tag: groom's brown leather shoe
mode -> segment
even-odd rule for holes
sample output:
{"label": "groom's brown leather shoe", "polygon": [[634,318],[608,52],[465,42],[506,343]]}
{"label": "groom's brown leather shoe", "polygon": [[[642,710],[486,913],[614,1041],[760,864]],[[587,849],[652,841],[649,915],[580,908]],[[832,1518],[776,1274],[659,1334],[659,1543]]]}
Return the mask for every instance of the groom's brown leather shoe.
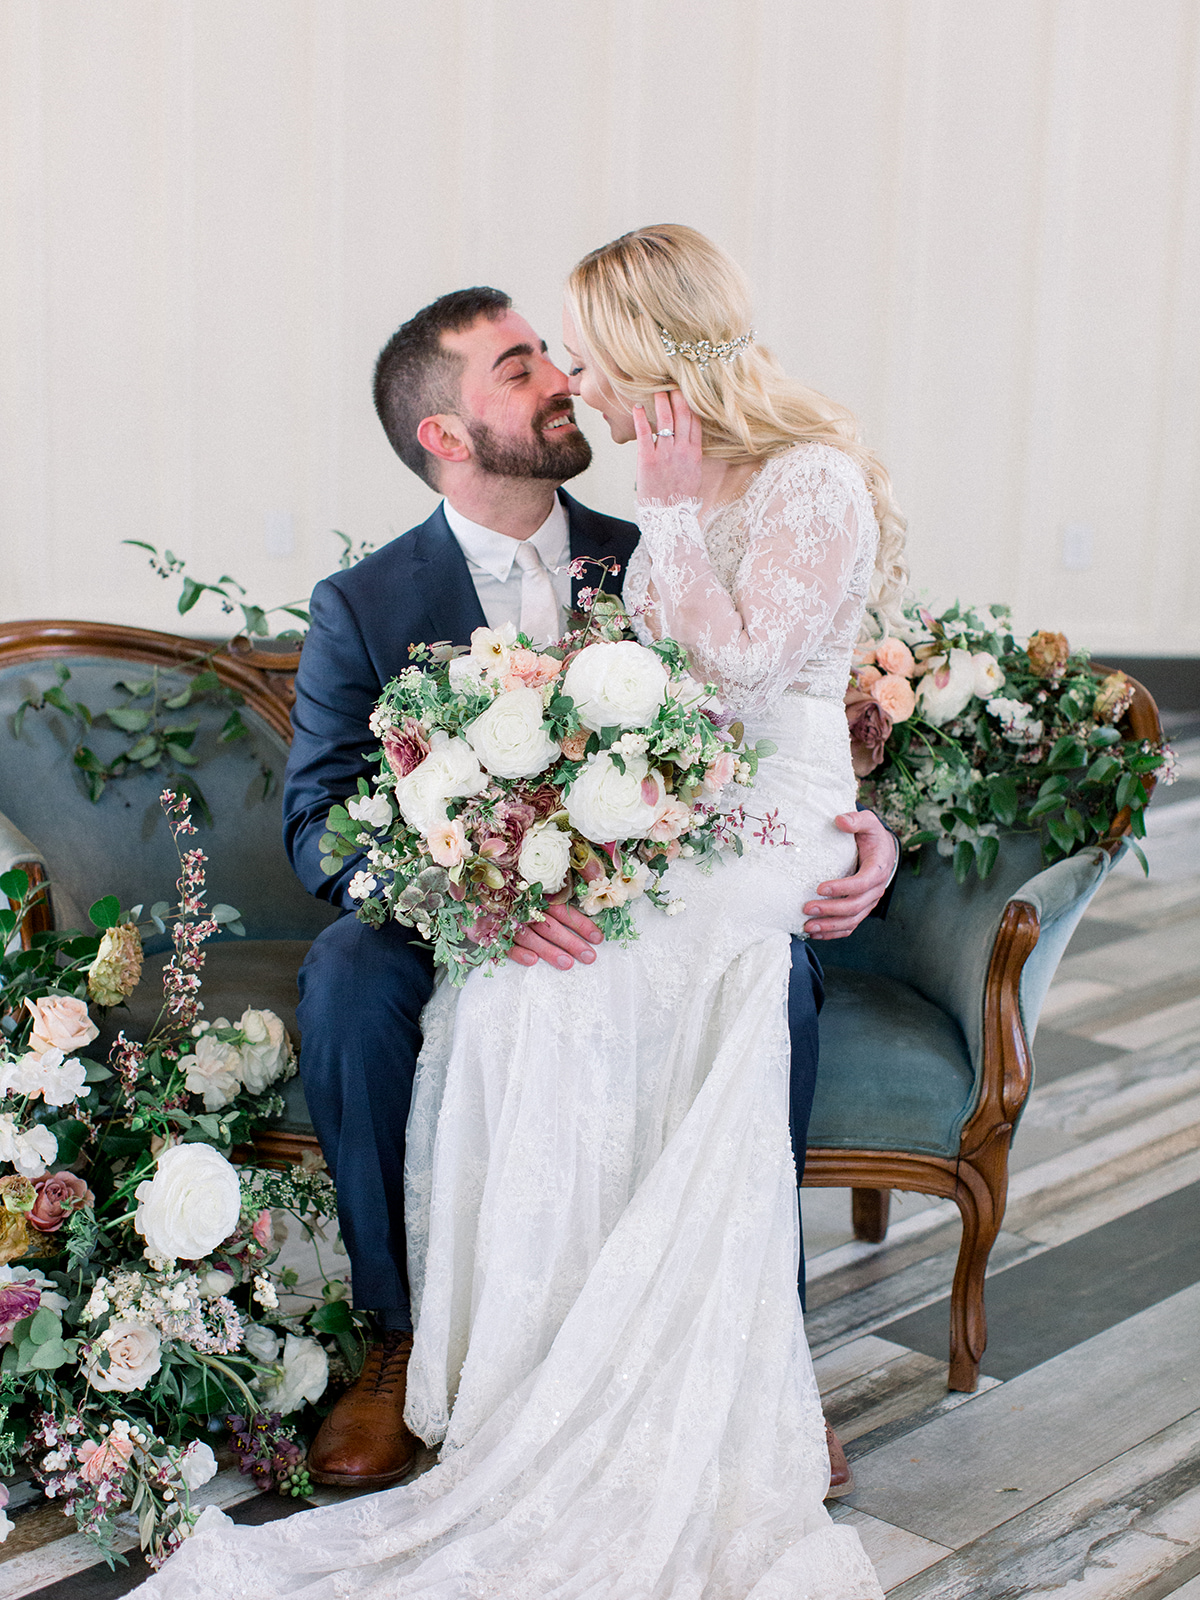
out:
{"label": "groom's brown leather shoe", "polygon": [[308,1466],[311,1477],[318,1482],[349,1487],[380,1488],[396,1482],[409,1471],[422,1444],[405,1425],[403,1418],[408,1360],[412,1347],[412,1334],[386,1331],[368,1350],[361,1373],[349,1390],[341,1397],[323,1423],[309,1451]]}
{"label": "groom's brown leather shoe", "polygon": [[840,1441],[831,1427],[826,1422],[826,1440],[831,1469],[830,1483],[825,1498],[830,1499],[840,1498],[851,1493],[854,1488],[854,1478]]}

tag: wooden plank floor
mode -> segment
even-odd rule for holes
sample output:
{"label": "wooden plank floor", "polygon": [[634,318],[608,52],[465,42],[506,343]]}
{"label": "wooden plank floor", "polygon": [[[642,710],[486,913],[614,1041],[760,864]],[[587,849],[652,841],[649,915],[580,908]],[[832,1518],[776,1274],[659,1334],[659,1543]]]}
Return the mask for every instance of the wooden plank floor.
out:
{"label": "wooden plank floor", "polygon": [[[1179,746],[1185,788],[1162,793],[1150,812],[1150,881],[1133,862],[1122,863],[1091,906],[1061,965],[1035,1045],[1035,1087],[1014,1148],[1009,1207],[989,1270],[989,1346],[978,1391],[970,1397],[945,1391],[948,1296],[958,1245],[957,1212],[946,1202],[896,1195],[892,1230],[882,1247],[853,1241],[845,1191],[805,1190],[803,1200],[810,1265],[809,1335],[828,1415],[847,1443],[857,1489],[832,1510],[857,1528],[893,1600],[1167,1600],[1200,1600],[1200,796],[1200,738]],[[15,1530],[0,1551],[0,1600],[116,1600],[145,1575],[139,1563],[111,1577],[49,1506],[15,1513]],[[289,1514],[296,1504],[256,1494],[230,1469],[203,1494],[248,1521]],[[318,1490],[322,1503],[343,1494]]]}

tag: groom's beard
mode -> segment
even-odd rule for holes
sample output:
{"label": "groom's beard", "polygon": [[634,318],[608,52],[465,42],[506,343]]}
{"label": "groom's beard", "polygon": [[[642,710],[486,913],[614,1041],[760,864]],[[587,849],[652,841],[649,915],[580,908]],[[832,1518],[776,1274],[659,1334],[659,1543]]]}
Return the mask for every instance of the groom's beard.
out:
{"label": "groom's beard", "polygon": [[468,424],[475,460],[484,471],[498,476],[547,480],[560,483],[576,476],[588,467],[592,458],[591,447],[583,433],[576,428],[548,438],[541,431],[550,420],[563,414],[562,401],[554,401],[533,418],[529,439],[522,441],[503,438],[484,423],[471,420]]}

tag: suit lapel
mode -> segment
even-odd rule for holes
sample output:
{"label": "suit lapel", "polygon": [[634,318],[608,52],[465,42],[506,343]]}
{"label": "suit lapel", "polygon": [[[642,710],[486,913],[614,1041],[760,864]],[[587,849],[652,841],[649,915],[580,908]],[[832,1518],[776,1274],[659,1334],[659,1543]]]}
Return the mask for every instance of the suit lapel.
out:
{"label": "suit lapel", "polygon": [[[558,493],[568,512],[570,550],[572,559],[583,557],[595,559],[620,557],[609,522],[577,502],[561,488]],[[585,569],[584,576],[572,578],[572,604],[578,606],[579,588],[596,587],[600,576],[599,568]],[[605,573],[599,586],[610,592],[619,594],[624,576],[624,562],[618,560],[618,569],[615,573]]]}
{"label": "suit lapel", "polygon": [[420,628],[413,631],[413,637],[429,643],[445,640],[464,645],[469,643],[472,630],[487,625],[465,557],[446,520],[440,504],[428,520],[417,529],[413,554],[414,580],[419,584],[424,610]]}

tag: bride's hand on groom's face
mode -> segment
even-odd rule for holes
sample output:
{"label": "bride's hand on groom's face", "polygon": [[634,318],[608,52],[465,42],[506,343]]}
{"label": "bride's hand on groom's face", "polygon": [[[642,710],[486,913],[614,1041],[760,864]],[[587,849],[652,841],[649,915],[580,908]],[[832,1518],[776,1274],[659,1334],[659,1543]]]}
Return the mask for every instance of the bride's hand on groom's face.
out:
{"label": "bride's hand on groom's face", "polygon": [[655,394],[655,420],[653,430],[642,405],[634,407],[633,418],[637,441],[637,494],[639,501],[669,502],[673,500],[701,498],[702,439],[700,425],[679,390]]}
{"label": "bride's hand on groom's face", "polygon": [[527,924],[521,930],[508,954],[511,960],[525,966],[534,966],[541,959],[562,970],[567,970],[577,961],[587,964],[595,960],[595,945],[601,943],[604,935],[594,922],[572,906],[551,904],[546,907],[545,921],[535,924]]}

